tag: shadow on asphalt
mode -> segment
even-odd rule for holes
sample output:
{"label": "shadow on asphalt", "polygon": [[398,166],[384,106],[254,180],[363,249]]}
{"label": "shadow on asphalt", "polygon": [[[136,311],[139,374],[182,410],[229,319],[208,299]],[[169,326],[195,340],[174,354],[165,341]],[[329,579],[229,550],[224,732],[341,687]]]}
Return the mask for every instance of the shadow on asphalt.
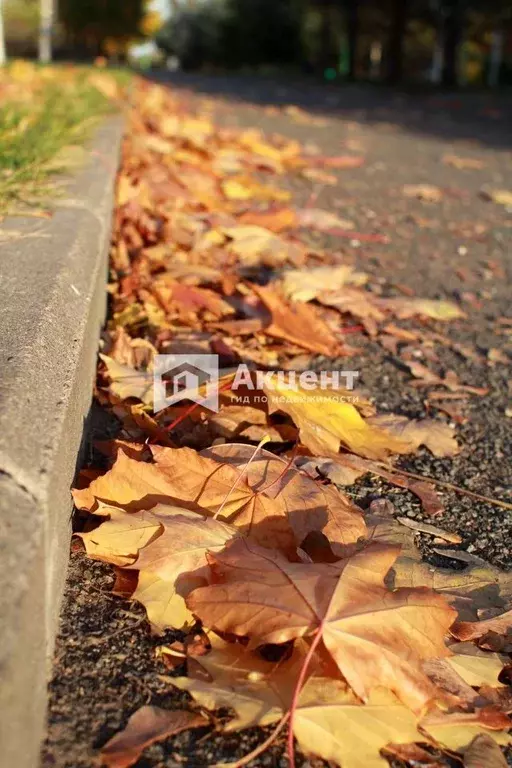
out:
{"label": "shadow on asphalt", "polygon": [[242,105],[273,106],[285,107],[293,105],[314,113],[328,115],[372,125],[387,124],[424,136],[430,135],[450,141],[470,140],[491,148],[502,149],[512,148],[512,91],[447,93],[429,91],[412,93],[370,84],[328,84],[308,78],[274,78],[257,75],[211,75],[179,72],[169,73],[156,71],[144,75],[151,80],[181,90],[190,90],[199,96],[223,98]]}

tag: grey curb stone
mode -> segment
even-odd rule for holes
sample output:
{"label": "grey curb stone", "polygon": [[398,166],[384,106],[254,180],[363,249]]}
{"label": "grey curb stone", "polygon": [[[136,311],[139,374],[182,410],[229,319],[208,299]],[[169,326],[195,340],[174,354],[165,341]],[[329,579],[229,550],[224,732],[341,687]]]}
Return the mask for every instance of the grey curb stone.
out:
{"label": "grey curb stone", "polygon": [[118,116],[102,124],[88,148],[86,164],[66,187],[66,199],[56,201],[56,211],[51,220],[11,218],[2,223],[2,233],[9,235],[0,241],[0,742],[0,768],[37,768],[46,712],[46,687],[69,551],[71,511],[70,489],[76,469],[91,399],[99,332],[105,317],[107,268],[114,186],[123,122]]}

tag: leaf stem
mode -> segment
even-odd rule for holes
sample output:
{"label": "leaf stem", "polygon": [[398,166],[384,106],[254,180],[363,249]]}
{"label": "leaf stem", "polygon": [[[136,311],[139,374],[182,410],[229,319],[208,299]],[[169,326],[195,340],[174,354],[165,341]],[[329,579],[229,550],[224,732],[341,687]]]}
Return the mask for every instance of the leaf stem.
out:
{"label": "leaf stem", "polygon": [[294,741],[293,726],[295,714],[298,704],[299,697],[301,692],[308,669],[316,649],[322,637],[324,625],[323,619],[315,632],[314,637],[299,674],[293,695],[289,713],[288,750],[289,768],[295,768],[294,751]]}
{"label": "leaf stem", "polygon": [[270,442],[270,437],[266,434],[260,441],[256,447],[253,454],[247,463],[242,468],[238,476],[228,492],[222,503],[216,513],[214,514],[213,519],[217,519],[225,506],[231,495],[241,481],[244,475],[255,458],[258,452],[266,443]]}
{"label": "leaf stem", "polygon": [[230,763],[217,763],[209,768],[241,768],[246,765],[252,760],[261,754],[273,743],[288,721],[290,716],[290,712],[286,712],[278,723],[274,730],[266,740],[259,745],[253,750],[238,761]]}
{"label": "leaf stem", "polygon": [[439,487],[447,489],[459,494],[468,496],[468,497],[510,510],[512,510],[512,503],[507,502],[470,491],[464,488],[445,481],[438,480],[426,475],[422,475],[406,471],[395,467],[390,468],[380,462],[378,463],[387,468],[387,470],[416,480],[429,482]]}
{"label": "leaf stem", "polygon": [[262,493],[266,491],[282,479],[282,478],[291,467],[294,461],[299,446],[299,442],[297,441],[294,446],[291,454],[289,460],[280,474],[272,481],[269,484],[258,490],[259,493]]}

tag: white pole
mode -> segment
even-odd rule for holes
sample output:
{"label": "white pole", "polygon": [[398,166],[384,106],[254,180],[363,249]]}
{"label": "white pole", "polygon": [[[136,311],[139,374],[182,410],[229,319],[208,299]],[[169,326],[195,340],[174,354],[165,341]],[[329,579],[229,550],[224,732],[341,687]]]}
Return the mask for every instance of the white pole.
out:
{"label": "white pole", "polygon": [[491,87],[497,87],[499,83],[499,76],[501,67],[503,52],[504,35],[502,30],[498,29],[495,29],[492,34],[491,41],[492,39],[489,65],[488,80],[488,85]]}
{"label": "white pole", "polygon": [[52,59],[52,40],[54,5],[53,0],[41,0],[40,5],[40,18],[39,41],[39,61],[44,64],[50,63]]}
{"label": "white pole", "polygon": [[0,0],[0,66],[4,66],[6,63],[5,35],[3,21],[3,0]]}
{"label": "white pole", "polygon": [[439,84],[441,81],[442,73],[444,62],[444,20],[441,15],[435,33],[435,39],[432,54],[430,73],[429,79],[432,84]]}

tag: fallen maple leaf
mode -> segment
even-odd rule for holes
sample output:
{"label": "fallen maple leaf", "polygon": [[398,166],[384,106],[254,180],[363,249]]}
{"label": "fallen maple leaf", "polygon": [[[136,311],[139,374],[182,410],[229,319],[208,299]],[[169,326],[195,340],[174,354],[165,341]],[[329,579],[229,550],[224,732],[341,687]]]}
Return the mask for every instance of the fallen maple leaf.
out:
{"label": "fallen maple leaf", "polygon": [[136,461],[120,452],[111,470],[96,480],[86,489],[73,491],[75,502],[80,508],[91,509],[97,500],[113,502],[133,511],[140,509],[149,509],[160,503],[166,504],[178,502],[190,509],[214,515],[230,496],[223,509],[222,519],[231,522],[238,528],[250,534],[261,543],[270,542],[285,549],[297,545],[284,506],[264,495],[255,493],[244,481],[239,482],[239,471],[232,466],[222,465],[187,448],[176,450],[153,446],[154,464]]}
{"label": "fallen maple leaf", "polygon": [[290,208],[278,208],[265,211],[248,211],[242,214],[238,220],[242,225],[253,225],[278,234],[282,232],[293,228],[297,225],[298,221],[297,213]]}
{"label": "fallen maple leaf", "polygon": [[422,445],[428,448],[434,456],[439,457],[454,456],[459,452],[459,447],[453,435],[454,429],[448,424],[428,419],[410,420],[406,417],[390,414],[369,417],[368,423],[378,427],[392,434],[403,441],[409,443],[411,453],[415,451]]}
{"label": "fallen maple leaf", "polygon": [[130,366],[121,364],[104,354],[98,355],[105,364],[110,382],[109,389],[117,396],[122,399],[133,397],[138,399],[147,405],[153,405],[153,372],[136,370]]}
{"label": "fallen maple leaf", "polygon": [[276,267],[288,261],[294,264],[300,264],[304,258],[303,250],[299,245],[286,240],[273,232],[260,226],[250,225],[229,227],[222,228],[222,232],[230,241],[227,246],[240,260],[241,264],[245,266],[253,266],[261,264],[271,267]]}
{"label": "fallen maple leaf", "polygon": [[492,709],[478,709],[474,712],[432,713],[426,716],[420,723],[420,727],[437,742],[445,748],[459,752],[464,752],[477,734],[485,733],[498,744],[507,745],[512,743],[512,735],[506,732],[512,725],[512,721],[504,714]]}
{"label": "fallen maple leaf", "polygon": [[[138,574],[137,586],[131,595],[132,599],[141,603],[145,608],[148,620],[154,633],[159,634],[170,628],[184,630],[195,624],[193,616],[186,606],[184,598],[177,590],[175,581],[160,578],[150,571],[132,571]],[[191,588],[195,587],[202,580],[187,576],[183,580],[179,579],[182,592],[186,594],[185,584]]]}
{"label": "fallen maple leaf", "polygon": [[112,768],[128,768],[136,762],[146,746],[191,728],[195,728],[207,725],[208,721],[203,715],[184,710],[167,710],[152,706],[143,706],[131,716],[125,729],[110,739],[102,749],[101,756],[102,764]]}
{"label": "fallen maple leaf", "polygon": [[366,422],[351,402],[343,402],[353,396],[352,391],[334,392],[317,387],[306,390],[288,386],[276,379],[265,391],[268,398],[269,413],[280,411],[288,414],[299,429],[300,440],[313,453],[318,455],[333,454],[337,453],[341,444],[357,454],[370,458],[384,458],[393,453],[408,453],[411,445]]}
{"label": "fallen maple leaf", "polygon": [[150,541],[161,534],[163,529],[159,520],[150,512],[143,511],[137,514],[129,515],[117,507],[100,505],[97,514],[108,518],[97,528],[92,531],[76,534],[84,543],[88,556],[94,559],[102,560],[120,566],[125,566],[133,564],[138,554],[139,550],[146,546]]}
{"label": "fallen maple leaf", "polygon": [[423,316],[438,320],[444,321],[466,317],[465,313],[454,303],[444,300],[434,300],[418,298],[382,298],[376,297],[375,301],[378,306],[383,309],[391,312],[401,319],[407,319],[416,316]]}
{"label": "fallen maple leaf", "polygon": [[508,190],[500,189],[491,189],[487,190],[482,190],[481,195],[486,199],[501,205],[507,206],[512,206],[512,191]]}
{"label": "fallen maple leaf", "polygon": [[407,197],[414,197],[424,201],[436,203],[441,201],[443,197],[443,192],[439,187],[428,184],[418,184],[414,185],[408,184],[402,187],[403,194]]}
{"label": "fallen maple leaf", "polygon": [[339,156],[318,156],[314,159],[316,163],[325,167],[336,169],[347,169],[360,167],[364,164],[365,160],[364,156],[341,155]]}
{"label": "fallen maple leaf", "polygon": [[260,450],[257,456],[253,458],[254,450],[250,446],[238,444],[216,446],[201,452],[217,461],[233,463],[240,470],[247,465],[246,478],[248,485],[256,492],[262,492],[279,502],[285,509],[297,542],[301,543],[311,531],[322,531],[329,540],[334,550],[341,556],[366,534],[366,528],[361,511],[349,498],[332,487],[320,485],[314,482],[310,478],[267,450]]}
{"label": "fallen maple leaf", "polygon": [[[352,484],[358,477],[369,472],[381,477],[391,484],[408,490],[420,499],[423,510],[429,515],[436,515],[444,510],[443,504],[435,489],[433,484],[409,478],[391,469],[387,469],[379,464],[352,454],[342,454],[331,455],[328,459],[330,463],[321,470],[335,483],[342,479],[349,481],[341,484]],[[339,470],[343,473],[340,477]]]}
{"label": "fallen maple leaf", "polygon": [[307,754],[313,754],[347,768],[384,768],[390,764],[379,752],[390,743],[405,743],[424,740],[417,728],[417,717],[386,690],[374,691],[365,707],[361,705],[350,691],[339,681],[330,679],[312,678],[306,685],[300,697],[294,719],[294,734],[302,750]]}
{"label": "fallen maple leaf", "polygon": [[338,266],[328,266],[305,270],[289,270],[284,273],[281,283],[285,296],[295,301],[307,302],[326,290],[335,290],[347,284],[359,285],[367,281],[367,274],[358,272],[351,265],[342,265]]}
{"label": "fallen maple leaf", "polygon": [[320,209],[312,208],[305,208],[297,211],[296,216],[297,222],[300,227],[314,230],[326,233],[336,233],[336,229],[346,230],[350,230],[354,229],[354,223],[346,219],[342,219],[334,213]]}
{"label": "fallen maple leaf", "polygon": [[228,732],[258,725],[267,725],[277,721],[290,705],[296,680],[305,656],[305,649],[295,649],[289,659],[278,663],[266,661],[257,653],[240,644],[228,643],[212,634],[210,638],[212,650],[195,660],[203,671],[201,674],[196,664],[191,667],[188,677],[166,678],[169,683],[190,693],[199,704],[213,710],[222,707],[230,707],[237,715],[226,724],[225,729]]}
{"label": "fallen maple leaf", "polygon": [[478,622],[456,622],[451,630],[453,635],[461,640],[472,640],[477,639],[490,632],[495,632],[499,634],[506,634],[508,630],[512,629],[512,609],[496,617]]}
{"label": "fallen maple leaf", "polygon": [[435,688],[420,669],[420,660],[448,655],[443,639],[456,614],[440,596],[427,589],[401,589],[391,592],[384,585],[384,578],[399,553],[397,547],[374,544],[344,560],[329,564],[306,564],[290,563],[278,552],[261,548],[246,539],[229,543],[223,552],[209,557],[214,584],[193,591],[187,599],[187,605],[206,625],[220,631],[249,637],[252,644],[283,643],[294,638],[321,632],[325,647],[354,692],[366,702],[375,687],[384,687],[394,692],[408,706],[419,712],[436,694]]}
{"label": "fallen maple leaf", "polygon": [[275,291],[267,287],[252,285],[252,289],[263,302],[271,314],[272,319],[270,325],[266,326],[264,330],[266,334],[279,339],[283,339],[313,352],[333,357],[341,353],[340,343],[334,337],[329,328],[315,311],[313,307],[306,304],[289,304]]}
{"label": "fallen maple leaf", "polygon": [[498,745],[489,735],[483,734],[478,734],[471,742],[464,752],[464,768],[507,768],[508,764]]}
{"label": "fallen maple leaf", "polygon": [[483,161],[475,158],[466,157],[462,157],[452,154],[445,154],[442,159],[444,164],[449,165],[458,169],[463,170],[467,169],[472,170],[481,170],[485,165]]}
{"label": "fallen maple leaf", "polygon": [[378,306],[374,296],[370,292],[352,287],[345,287],[335,291],[326,291],[319,293],[316,297],[319,302],[327,306],[336,308],[339,312],[349,314],[361,321],[365,329],[370,336],[375,336],[377,333],[377,324],[385,319],[385,314]]}

